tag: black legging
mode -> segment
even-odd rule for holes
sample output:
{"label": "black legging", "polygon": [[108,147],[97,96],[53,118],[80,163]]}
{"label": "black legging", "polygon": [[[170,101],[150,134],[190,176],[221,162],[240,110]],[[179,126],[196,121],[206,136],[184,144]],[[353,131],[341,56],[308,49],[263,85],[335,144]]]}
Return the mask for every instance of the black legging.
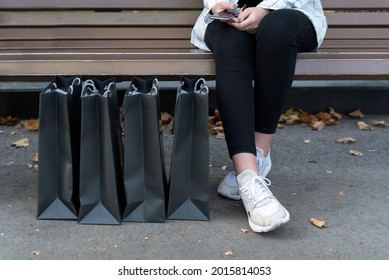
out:
{"label": "black legging", "polygon": [[296,62],[297,53],[314,50],[317,46],[316,33],[309,19],[300,11],[290,9],[274,10],[264,17],[259,26],[256,35],[240,31],[225,23],[215,20],[208,25],[205,36],[205,42],[215,55],[216,73],[216,91],[218,107],[223,124],[230,157],[238,153],[247,152],[256,155],[254,131],[269,134],[275,133],[284,103],[293,81]]}

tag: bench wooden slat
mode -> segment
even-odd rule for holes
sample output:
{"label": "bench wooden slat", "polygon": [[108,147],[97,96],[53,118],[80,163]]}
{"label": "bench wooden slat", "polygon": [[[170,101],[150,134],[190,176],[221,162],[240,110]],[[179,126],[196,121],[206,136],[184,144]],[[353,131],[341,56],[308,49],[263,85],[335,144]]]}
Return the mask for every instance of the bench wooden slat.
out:
{"label": "bench wooden slat", "polygon": [[[129,50],[134,49],[150,49],[158,47],[160,49],[193,49],[193,47],[188,40],[115,40],[114,44],[108,40],[67,40],[59,42],[55,41],[18,42],[20,41],[8,42],[0,42],[0,52],[37,52],[40,50],[53,50],[54,53],[58,50],[63,50],[78,49],[87,52],[90,50],[99,49],[103,51],[106,49],[115,49],[119,51],[123,49]],[[389,47],[389,40],[376,40],[372,39],[364,40],[350,40],[336,39],[334,40],[326,40],[320,49],[322,50],[341,49],[365,49],[376,50],[380,49],[388,51]]]}
{"label": "bench wooden slat", "polygon": [[[137,9],[146,8],[167,8],[165,7],[183,9],[198,9],[202,7],[202,1],[190,0],[184,0],[186,1],[178,0],[157,1],[149,0],[112,0],[108,1],[100,0],[96,0],[92,1],[88,0],[11,0],[2,0],[0,4],[0,9],[111,9],[113,8],[118,9],[139,8]],[[388,8],[388,4],[387,0],[362,1],[350,0],[322,0],[323,7],[327,9],[381,9]]]}
{"label": "bench wooden slat", "polygon": [[[188,40],[126,40],[115,40],[115,44],[113,46],[112,41],[104,40],[65,40],[60,42],[54,41],[35,41],[31,42],[21,41],[4,42],[0,41],[0,50],[7,51],[26,51],[30,50],[32,51],[42,49],[53,49],[54,52],[57,49],[82,49],[86,51],[89,49],[148,49],[157,47],[161,49],[169,49],[178,48],[193,49],[193,47]],[[374,49],[383,48],[387,50],[389,49],[389,40],[375,40],[371,39],[367,40],[345,40],[341,39],[335,40],[326,40],[320,49],[325,50],[331,48],[339,48],[358,49],[370,48]]]}
{"label": "bench wooden slat", "polygon": [[[167,58],[165,60],[186,59],[195,59],[214,58],[211,53],[195,49],[186,50],[178,49],[169,50],[157,49],[151,49],[149,50],[143,49],[129,51],[119,52],[116,49],[111,52],[70,52],[63,51],[51,52],[40,52],[22,53],[14,52],[0,53],[0,59],[4,62],[11,60],[16,60],[23,56],[23,59],[29,61],[37,60],[37,61],[54,59],[53,60],[55,64],[57,60],[81,61],[86,60],[97,60],[95,61],[105,60],[110,58],[115,59],[127,59],[150,60]],[[355,51],[349,52],[329,52],[325,51],[313,52],[299,53],[299,58],[310,59],[342,58],[343,59],[351,58],[366,59],[389,59],[389,50],[384,53],[357,51],[355,48]]]}
{"label": "bench wooden slat", "polygon": [[86,0],[2,0],[0,4],[0,9],[71,9],[75,10],[80,9],[129,9],[127,8],[146,9],[154,8],[163,9],[185,9],[202,8],[202,1],[194,0],[167,0],[163,1],[143,0],[92,0],[94,1]]}
{"label": "bench wooden slat", "polygon": [[133,59],[146,60],[167,58],[165,60],[184,59],[200,59],[213,57],[213,54],[199,50],[193,49],[186,50],[182,49],[170,49],[166,50],[160,49],[142,49],[119,52],[115,49],[114,50],[103,52],[96,50],[95,52],[91,51],[86,52],[84,51],[66,51],[62,50],[45,52],[44,51],[38,52],[8,52],[4,53],[0,52],[0,58],[2,61],[11,60],[18,60],[22,55],[24,60],[38,60],[36,61],[53,59],[53,61],[60,60],[77,60],[81,61],[85,59],[90,60],[95,60],[97,61],[111,58],[116,59]]}
{"label": "bench wooden slat", "polygon": [[379,12],[373,13],[359,12],[326,12],[325,15],[326,15],[329,27],[330,28],[341,26],[357,27],[360,26],[368,27],[373,26],[389,27],[389,10],[386,12]]}
{"label": "bench wooden slat", "polygon": [[[167,11],[160,11],[159,13],[144,11],[140,12],[101,13],[89,12],[31,12],[27,18],[25,12],[14,12],[8,13],[4,12],[0,12],[0,27],[9,27],[28,26],[32,27],[47,26],[105,26],[156,26],[160,25],[185,26],[183,25],[193,26],[198,15],[198,11],[175,12]],[[370,13],[362,12],[334,12],[328,11],[326,15],[330,27],[343,25],[352,26],[389,26],[389,12],[382,12],[374,13],[374,17]]]}
{"label": "bench wooden slat", "polygon": [[[79,61],[65,60],[57,60],[54,64],[52,60],[40,60],[39,65],[33,61],[25,60],[6,61],[7,67],[11,73],[17,71],[18,68],[23,67],[24,71],[22,75],[33,76],[42,76],[51,77],[53,72],[63,75],[76,75],[80,73],[84,75],[99,76],[115,76],[119,77],[131,75],[150,75],[150,61],[135,59],[121,59],[117,60],[111,59],[106,60],[86,60],[81,63]],[[311,76],[315,78],[326,77],[347,77],[355,79],[366,77],[377,79],[383,78],[387,79],[389,74],[384,74],[379,70],[383,68],[389,69],[389,59],[373,59],[368,57],[359,59],[358,58],[346,59],[327,58],[319,59],[317,57],[310,59],[307,58],[298,60],[296,71],[296,78],[307,77]],[[160,60],[156,59],[152,61],[154,75],[168,76],[187,75],[197,75],[202,72],[204,76],[214,75],[214,65],[213,58],[198,60],[200,59],[176,59],[168,60],[164,58]],[[76,70],[73,68],[76,62],[78,66]],[[2,76],[8,73],[0,73]],[[169,67],[169,72],[165,71]]]}
{"label": "bench wooden slat", "polygon": [[376,9],[388,9],[388,1],[386,0],[363,1],[359,0],[321,0],[322,4],[325,9],[363,9],[367,10]]}
{"label": "bench wooden slat", "polygon": [[121,49],[138,49],[140,48],[145,49],[154,48],[157,46],[162,49],[182,48],[189,49],[193,49],[193,45],[187,40],[131,40],[121,39],[115,40],[114,45],[112,40],[89,40],[77,39],[75,40],[47,41],[0,41],[0,50],[11,51],[20,49],[22,51],[41,49],[50,49],[54,50],[59,49],[72,49],[76,48],[85,50],[92,49],[106,49],[110,48]]}
{"label": "bench wooden slat", "polygon": [[119,26],[178,26],[183,26],[187,25],[192,27],[199,13],[198,11],[187,11],[178,13],[175,11],[160,11],[157,13],[154,11],[128,12],[122,12],[114,13],[110,12],[98,13],[91,11],[84,12],[30,12],[27,18],[25,12],[0,12],[0,27],[16,27],[20,26],[39,27],[45,27],[49,26],[53,27],[72,26],[82,27],[83,26],[110,26],[114,27]]}
{"label": "bench wooden slat", "polygon": [[[82,53],[86,54],[91,53],[103,53],[107,54],[114,53],[136,53],[138,50],[138,54],[144,52],[154,50],[151,46],[148,48],[135,48],[129,49],[124,47],[122,48],[115,48],[105,47],[95,48],[91,47],[83,48],[73,45],[72,47],[66,48],[51,48],[49,47],[45,48],[29,49],[18,48],[8,49],[0,48],[0,54],[17,55],[22,55],[46,53],[51,53],[54,59],[56,53]],[[388,54],[389,45],[381,47],[374,46],[374,41],[370,46],[367,42],[365,46],[361,46],[350,43],[349,47],[345,45],[341,42],[337,44],[335,43],[331,45],[321,48],[320,52],[329,53],[340,53],[344,52],[353,53],[361,52],[370,53],[375,53],[379,54],[384,53]],[[174,49],[170,47],[163,48],[159,48],[158,51],[162,53],[166,53],[175,51],[178,52],[195,52],[196,50],[189,46],[184,46],[181,48],[176,48]]]}
{"label": "bench wooden slat", "polygon": [[[100,53],[109,54],[113,52],[122,53],[136,53],[137,49],[130,50],[123,48],[98,48],[94,49],[90,48],[85,49],[73,47],[74,48],[43,48],[35,50],[27,49],[16,49],[12,50],[6,49],[0,49],[0,54],[15,55],[21,58],[22,56],[35,55],[35,56],[41,53],[50,53],[53,60],[55,60],[56,54],[65,52],[68,53],[84,53],[85,55],[96,52]],[[381,47],[371,46],[367,45],[363,47],[348,46],[344,46],[341,44],[337,45],[335,44],[321,50],[326,53],[334,52],[332,53],[347,52],[361,52],[383,54],[388,54],[388,47]],[[165,48],[161,48],[160,50],[165,50],[164,54],[165,53],[170,53],[175,54],[173,49],[169,47]],[[194,52],[193,48],[178,48],[175,50],[189,51]],[[150,50],[151,49],[139,48],[139,54],[146,50]],[[0,55],[0,59],[4,59],[4,55],[2,58]],[[317,52],[313,54],[317,56]]]}
{"label": "bench wooden slat", "polygon": [[388,52],[389,48],[389,40],[384,41],[380,40],[374,40],[368,39],[370,40],[326,40],[323,44],[320,50],[327,51],[331,51],[331,49],[359,49],[360,51],[365,50],[368,52],[375,51],[380,52],[384,51]]}
{"label": "bench wooden slat", "polygon": [[[103,39],[135,39],[133,40],[142,39],[185,39],[189,40],[190,38],[191,28],[161,28],[163,27],[151,29],[139,27],[135,28],[118,27],[114,29],[101,27],[103,28],[78,28],[76,32],[71,28],[37,28],[28,30],[21,28],[11,28],[13,29],[4,28],[0,29],[0,41],[11,41],[15,40],[22,41],[49,40],[64,40]],[[326,36],[326,40],[339,39],[343,39],[347,40],[352,39],[381,39],[384,41],[389,39],[389,28],[339,28],[335,29],[329,29]]]}
{"label": "bench wooden slat", "polygon": [[[127,41],[128,40],[115,41],[115,46],[112,46],[112,41],[88,41],[78,40],[80,41],[52,42],[48,41],[40,42],[14,42],[14,44],[9,44],[9,41],[5,47],[0,41],[0,52],[5,53],[13,53],[17,52],[21,53],[38,52],[47,52],[51,50],[54,53],[60,51],[76,51],[92,52],[96,51],[105,52],[110,52],[113,50],[120,52],[138,49],[151,49],[157,47],[160,49],[172,50],[173,49],[188,49],[192,50],[193,46],[186,40],[174,41],[176,40],[167,40],[151,41],[147,40]],[[320,49],[324,51],[355,50],[370,52],[388,52],[389,48],[389,41],[363,40],[326,40]],[[127,47],[131,44],[131,48]]]}
{"label": "bench wooden slat", "polygon": [[145,39],[158,38],[162,40],[165,39],[188,39],[192,28],[162,28],[164,27],[156,28],[141,28],[143,27],[125,28],[120,27],[112,28],[97,27],[95,28],[79,28],[75,31],[74,28],[68,28],[64,27],[55,29],[49,28],[35,28],[31,29],[19,28],[4,28],[0,30],[0,41],[19,40],[58,40],[79,38],[88,39],[119,39],[123,38],[140,39]]}
{"label": "bench wooden slat", "polygon": [[346,40],[351,39],[365,39],[367,40],[372,39],[376,39],[389,40],[389,28],[384,28],[379,27],[375,28],[336,28],[327,30],[326,39],[332,40],[330,39],[339,39],[341,38]]}

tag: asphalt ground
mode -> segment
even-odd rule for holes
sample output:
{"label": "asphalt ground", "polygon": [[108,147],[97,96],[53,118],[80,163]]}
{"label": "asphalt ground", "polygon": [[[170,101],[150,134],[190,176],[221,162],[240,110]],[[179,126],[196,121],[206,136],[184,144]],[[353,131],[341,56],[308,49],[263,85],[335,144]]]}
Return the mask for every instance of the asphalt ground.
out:
{"label": "asphalt ground", "polygon": [[[38,132],[28,132],[21,128],[0,125],[0,260],[232,260],[389,260],[389,128],[374,127],[370,132],[357,129],[357,119],[344,118],[339,124],[317,131],[300,124],[280,128],[274,137],[272,152],[273,167],[268,176],[272,183],[271,190],[290,212],[291,220],[284,226],[272,232],[263,234],[253,233],[249,228],[246,215],[241,201],[232,201],[219,196],[216,191],[218,183],[232,168],[227,152],[225,141],[210,135],[209,186],[210,221],[168,221],[164,223],[124,223],[119,226],[81,225],[74,221],[37,220],[36,216],[38,175],[32,166],[34,154],[38,152]],[[168,167],[173,137],[166,128],[164,132],[165,158]],[[27,148],[13,148],[12,143],[25,137],[31,141]],[[371,119],[379,119],[389,123],[389,115],[366,115],[364,121],[368,123]],[[358,142],[351,144],[341,144],[336,141],[344,137],[354,137]],[[312,217],[326,222],[327,226],[320,228],[310,222]],[[350,150],[362,152],[362,156],[351,155]]]}

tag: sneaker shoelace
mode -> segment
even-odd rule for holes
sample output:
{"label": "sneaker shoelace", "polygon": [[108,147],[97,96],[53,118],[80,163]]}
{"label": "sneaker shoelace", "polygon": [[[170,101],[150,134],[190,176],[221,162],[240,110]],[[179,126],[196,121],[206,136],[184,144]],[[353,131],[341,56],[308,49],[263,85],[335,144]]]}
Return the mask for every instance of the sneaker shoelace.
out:
{"label": "sneaker shoelace", "polygon": [[253,178],[250,182],[242,187],[241,190],[245,195],[251,199],[254,205],[255,205],[264,199],[268,198],[273,196],[272,192],[267,188],[271,185],[271,181],[265,177],[257,176],[257,177]]}

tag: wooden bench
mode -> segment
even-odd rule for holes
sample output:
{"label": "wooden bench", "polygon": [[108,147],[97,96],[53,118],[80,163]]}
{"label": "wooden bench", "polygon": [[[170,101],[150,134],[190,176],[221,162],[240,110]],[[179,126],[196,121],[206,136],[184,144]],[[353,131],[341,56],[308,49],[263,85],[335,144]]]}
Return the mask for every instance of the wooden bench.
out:
{"label": "wooden bench", "polygon": [[[116,77],[117,81],[128,80],[134,75],[141,76],[158,75],[160,79],[175,80],[181,75],[200,75],[211,78],[215,75],[213,55],[194,48],[190,43],[190,35],[192,27],[202,7],[202,0],[131,0],[65,0],[0,0],[0,81],[50,81],[54,75],[81,75],[85,77]],[[329,26],[326,38],[318,53],[299,53],[296,72],[296,79],[313,80],[334,80],[338,79],[369,80],[389,80],[389,0],[322,0]]]}

